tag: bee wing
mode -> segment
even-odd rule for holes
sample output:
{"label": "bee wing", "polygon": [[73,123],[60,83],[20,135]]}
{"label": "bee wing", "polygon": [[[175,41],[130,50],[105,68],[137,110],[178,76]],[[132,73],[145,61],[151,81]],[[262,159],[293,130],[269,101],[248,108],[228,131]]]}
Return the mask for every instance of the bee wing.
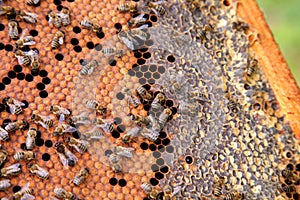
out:
{"label": "bee wing", "polygon": [[74,127],[71,126],[69,127],[62,132],[66,133],[64,132],[72,133],[78,130]]}
{"label": "bee wing", "polygon": [[26,42],[22,45],[27,45],[27,46],[31,45],[35,45],[37,43],[34,41],[28,41],[30,42]]}
{"label": "bee wing", "polygon": [[35,197],[33,195],[26,193],[21,197],[21,200],[35,200]]}
{"label": "bee wing", "polygon": [[61,46],[63,43],[63,37],[60,37],[58,41],[58,42]]}
{"label": "bee wing", "polygon": [[34,2],[33,0],[34,4],[38,4],[40,0],[34,0]]}
{"label": "bee wing", "polygon": [[46,129],[49,129],[49,126],[46,124],[40,121],[38,123],[43,127]]}
{"label": "bee wing", "polygon": [[88,71],[88,75],[91,75],[93,73],[94,69],[92,66]]}
{"label": "bee wing", "polygon": [[[61,122],[65,121],[65,115],[64,114],[60,114],[59,117],[59,122]],[[73,130],[73,132],[74,132],[74,131]]]}
{"label": "bee wing", "polygon": [[9,109],[11,114],[15,114],[16,108],[16,106],[12,104],[9,104]]}
{"label": "bee wing", "polygon": [[21,188],[21,192],[22,192],[29,188],[29,182],[28,182]]}
{"label": "bee wing", "polygon": [[81,154],[85,153],[77,146],[75,145],[72,147],[76,148],[74,149]]}
{"label": "bee wing", "polygon": [[126,37],[124,34],[124,37],[122,33],[122,35],[118,34],[119,38],[130,50],[134,50],[135,49],[135,45],[134,45],[133,41]]}
{"label": "bee wing", "polygon": [[60,153],[58,153],[59,158],[64,167],[68,168],[68,161],[66,157],[64,157],[66,156]]}
{"label": "bee wing", "polygon": [[76,164],[78,162],[78,158],[69,150],[67,151],[66,152],[66,153],[69,159],[75,160],[74,161]]}

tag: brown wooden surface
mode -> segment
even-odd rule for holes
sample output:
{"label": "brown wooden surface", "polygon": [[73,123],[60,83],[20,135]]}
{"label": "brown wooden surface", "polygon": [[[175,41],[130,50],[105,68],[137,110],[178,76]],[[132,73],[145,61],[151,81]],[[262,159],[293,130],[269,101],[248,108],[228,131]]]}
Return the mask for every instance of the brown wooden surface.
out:
{"label": "brown wooden surface", "polygon": [[255,0],[239,0],[237,5],[237,9],[238,15],[241,19],[249,23],[251,30],[258,33],[258,41],[253,43],[252,48],[255,52],[258,58],[272,88],[280,105],[282,111],[287,121],[289,121],[294,133],[299,140],[300,138],[300,91],[298,86],[276,42],[268,25],[267,24],[263,13],[258,6]]}

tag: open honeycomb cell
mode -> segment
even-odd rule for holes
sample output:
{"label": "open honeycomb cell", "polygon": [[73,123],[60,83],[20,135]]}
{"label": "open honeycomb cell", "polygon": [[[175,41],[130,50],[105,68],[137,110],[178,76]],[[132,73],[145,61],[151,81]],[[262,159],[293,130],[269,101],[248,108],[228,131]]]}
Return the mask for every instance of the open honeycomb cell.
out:
{"label": "open honeycomb cell", "polygon": [[[15,176],[9,176],[11,186],[6,191],[0,191],[0,198],[10,197],[27,185],[34,190],[35,199],[53,199],[57,188],[73,193],[79,199],[199,199],[299,199],[300,169],[299,144],[283,114],[261,66],[261,59],[251,51],[253,31],[246,23],[239,20],[236,15],[236,5],[230,1],[199,1],[195,0],[179,1],[165,1],[67,0],[42,0],[37,5],[29,6],[25,0],[13,1],[4,1],[0,10],[11,5],[17,12],[25,10],[38,18],[35,24],[26,23],[17,15],[19,39],[31,34],[36,44],[22,47],[23,52],[37,51],[40,64],[39,70],[33,70],[15,59],[16,41],[9,38],[9,18],[15,18],[12,13],[0,15],[0,66],[0,100],[10,97],[22,102],[23,112],[17,115],[11,113],[9,104],[0,101],[0,123],[2,128],[18,120],[26,120],[30,125],[10,133],[10,141],[1,141],[2,149],[8,153],[3,169],[20,162],[22,172]],[[49,178],[44,180],[30,173],[27,166],[29,162],[13,160],[15,153],[26,149],[26,139],[29,128],[36,128],[37,134],[33,151],[37,157],[31,161],[49,172]],[[66,6],[70,13],[70,24],[59,29],[49,22],[49,10],[59,14]],[[94,134],[99,133],[99,138],[88,140],[88,150],[83,152],[67,145],[70,136],[84,142],[90,130]],[[57,149],[59,142],[65,145],[78,160],[73,167],[72,160],[63,165]],[[122,167],[120,172],[113,169],[112,159],[120,146],[132,149],[132,156],[118,156]],[[71,111],[64,122],[49,111],[52,105],[58,105]],[[34,122],[32,114],[47,115],[54,125],[48,128]],[[56,49],[51,48],[52,40],[58,30],[65,31],[64,42]],[[64,123],[69,123],[77,129],[56,137],[53,132]],[[89,174],[82,184],[76,185],[71,181],[86,166],[89,170]],[[88,100],[96,100],[106,109],[101,115],[86,106]],[[102,27],[101,31],[87,30],[79,23],[83,20],[88,20]],[[123,139],[135,128],[142,128],[128,144]],[[123,51],[121,57],[114,54],[107,56],[103,53],[106,48]],[[88,117],[82,124],[73,123],[75,116]],[[88,68],[94,59],[98,64],[90,74]],[[93,119],[101,119],[106,123],[95,125]],[[132,119],[132,115],[141,117],[139,122]],[[142,188],[144,183],[149,183],[149,190]],[[89,75],[82,75],[83,68],[88,70]],[[163,94],[164,100],[157,100],[158,94]]]}

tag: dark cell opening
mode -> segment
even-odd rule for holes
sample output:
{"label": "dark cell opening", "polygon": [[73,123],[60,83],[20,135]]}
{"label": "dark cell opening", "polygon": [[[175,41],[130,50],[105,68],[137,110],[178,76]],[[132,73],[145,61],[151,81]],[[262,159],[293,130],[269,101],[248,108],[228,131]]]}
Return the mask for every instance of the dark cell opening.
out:
{"label": "dark cell opening", "polygon": [[124,97],[124,93],[123,95],[120,91],[119,93],[117,93],[116,97],[118,98],[116,99],[123,100],[125,96]]}
{"label": "dark cell opening", "polygon": [[155,175],[156,178],[159,179],[159,180],[164,178],[164,175],[160,172],[156,172]]}
{"label": "dark cell opening", "polygon": [[287,152],[286,155],[287,158],[291,158],[292,156],[291,152]]}
{"label": "dark cell opening", "polygon": [[46,77],[42,79],[42,82],[47,85],[48,84],[50,84],[51,80],[50,78]]}
{"label": "dark cell opening", "polygon": [[172,107],[174,104],[172,100],[167,100],[166,103],[167,108],[168,107]]}
{"label": "dark cell opening", "polygon": [[160,145],[161,144],[161,140],[162,139],[158,138],[153,142],[157,145]]}
{"label": "dark cell opening", "polygon": [[151,78],[152,79],[148,79],[148,83],[152,85],[155,84],[155,80]]}
{"label": "dark cell opening", "polygon": [[151,105],[150,104],[146,104],[143,106],[144,110],[149,111],[151,107]]}
{"label": "dark cell opening", "polygon": [[17,185],[12,188],[13,193],[15,193],[21,190],[21,187]]}
{"label": "dark cell opening", "polygon": [[122,123],[122,119],[118,117],[117,117],[115,118],[114,119],[114,124],[118,125]]}
{"label": "dark cell opening", "polygon": [[61,3],[61,0],[55,0],[52,2],[56,5],[61,5],[62,1]]}
{"label": "dark cell opening", "polygon": [[49,161],[50,159],[50,155],[48,153],[44,153],[42,156],[42,159],[45,161]]}
{"label": "dark cell opening", "polygon": [[158,158],[161,157],[161,153],[158,151],[154,151],[152,155],[153,155],[154,158]]}
{"label": "dark cell opening", "polygon": [[162,173],[168,173],[169,169],[169,167],[165,165],[161,167],[160,170]]}
{"label": "dark cell opening", "polygon": [[39,70],[31,70],[31,75],[36,76],[40,75],[39,74]]}
{"label": "dark cell opening", "polygon": [[64,58],[64,57],[61,53],[57,53],[55,56],[55,57],[58,61],[62,61]]}
{"label": "dark cell opening", "polygon": [[15,78],[16,78],[16,73],[13,71],[9,71],[8,73],[8,77],[12,79]]}
{"label": "dark cell opening", "polygon": [[150,179],[150,184],[154,186],[158,185],[159,181],[157,179],[153,178]]}
{"label": "dark cell opening", "polygon": [[36,142],[35,140],[37,146],[43,146],[44,144],[44,140],[41,138],[37,139],[36,138]]}
{"label": "dark cell opening", "polygon": [[95,44],[95,50],[97,51],[101,51],[102,49],[102,45],[100,44]]}
{"label": "dark cell opening", "polygon": [[81,28],[77,26],[76,26],[74,27],[73,28],[73,32],[77,34],[81,32]]}
{"label": "dark cell opening", "polygon": [[3,121],[3,125],[6,125],[12,121],[9,119],[4,119]]}
{"label": "dark cell opening", "polygon": [[147,79],[151,78],[151,74],[152,75],[150,72],[146,72],[145,74],[144,72],[144,77]]}
{"label": "dark cell opening", "polygon": [[134,76],[135,74],[136,73],[132,70],[129,70],[128,73],[130,76]]}
{"label": "dark cell opening", "polygon": [[112,133],[112,137],[117,139],[118,138],[120,137],[120,133],[118,131],[114,130]]}
{"label": "dark cell opening", "polygon": [[244,87],[245,90],[248,90],[252,88],[247,84],[245,84]]}
{"label": "dark cell opening", "polygon": [[[143,86],[148,92],[151,88],[151,85],[147,84],[144,84]],[[150,92],[151,94],[151,91]]]}
{"label": "dark cell opening", "polygon": [[105,36],[104,32],[97,32],[96,35],[99,39],[101,39],[105,37]]}
{"label": "dark cell opening", "polygon": [[117,62],[115,59],[110,59],[108,62],[110,66],[116,66]]}
{"label": "dark cell opening", "polygon": [[298,193],[294,193],[293,195],[293,199],[295,200],[299,200],[300,199],[300,195]]}
{"label": "dark cell opening", "polygon": [[106,150],[105,152],[105,156],[108,156],[112,154],[112,151],[110,150]]}
{"label": "dark cell opening", "polygon": [[50,140],[46,140],[45,142],[45,146],[49,148],[53,146],[53,142]]}
{"label": "dark cell opening", "polygon": [[6,46],[2,43],[0,43],[0,50],[3,50],[5,47]]}
{"label": "dark cell opening", "polygon": [[42,83],[38,83],[36,87],[37,87],[38,90],[44,90],[45,89],[45,85]]}
{"label": "dark cell opening", "polygon": [[48,97],[48,95],[47,91],[44,90],[39,92],[39,96],[42,98],[44,98]]}
{"label": "dark cell opening", "polygon": [[119,125],[118,127],[117,125],[117,131],[121,133],[123,133],[126,129],[127,128],[123,125]]}
{"label": "dark cell opening", "polygon": [[20,80],[24,80],[25,78],[25,74],[23,73],[18,73],[17,75],[17,79]]}
{"label": "dark cell opening", "polygon": [[18,27],[18,33],[21,34],[22,32],[22,28],[20,27]]}
{"label": "dark cell opening", "polygon": [[79,139],[81,136],[80,132],[76,131],[72,133],[72,135],[75,139]]}
{"label": "dark cell opening", "polygon": [[148,48],[142,48],[138,50],[141,52],[147,52],[148,50]]}
{"label": "dark cell opening", "polygon": [[158,19],[156,15],[151,15],[150,20],[153,22],[157,22]]}
{"label": "dark cell opening", "polygon": [[136,58],[141,58],[142,56],[143,55],[139,52],[135,52],[134,55]]}
{"label": "dark cell opening", "polygon": [[77,45],[78,46],[75,46],[73,47],[74,51],[78,53],[82,51],[82,47]]}
{"label": "dark cell opening", "polygon": [[118,34],[122,29],[122,25],[119,23],[115,23],[114,26],[116,29]]}
{"label": "dark cell opening", "polygon": [[190,156],[186,156],[185,159],[185,161],[189,164],[193,163],[193,158]]}
{"label": "dark cell opening", "polygon": [[148,71],[148,66],[146,65],[142,65],[140,68],[142,72],[144,72]]}
{"label": "dark cell opening", "polygon": [[156,145],[155,144],[151,144],[150,143],[149,148],[151,151],[155,151],[156,149]]}
{"label": "dark cell opening", "polygon": [[300,163],[299,163],[297,164],[296,165],[296,171],[300,171]]}
{"label": "dark cell opening", "polygon": [[168,61],[171,62],[175,62],[175,57],[173,55],[169,55],[167,58]]}
{"label": "dark cell opening", "polygon": [[5,105],[1,104],[0,105],[0,112],[3,112],[5,109]]}
{"label": "dark cell opening", "polygon": [[291,180],[287,179],[284,180],[287,185],[291,185],[293,182]]}
{"label": "dark cell opening", "polygon": [[139,81],[140,84],[142,85],[146,83],[146,79],[144,78],[140,78]]}
{"label": "dark cell opening", "polygon": [[170,139],[169,138],[165,138],[162,142],[163,145],[166,146],[170,143]]}
{"label": "dark cell opening", "polygon": [[157,66],[155,65],[150,65],[150,68],[149,68],[151,72],[156,72],[157,70]]}
{"label": "dark cell opening", "polygon": [[29,46],[25,46],[20,49],[25,52],[26,52],[30,51],[30,47]]}
{"label": "dark cell opening", "polygon": [[294,168],[293,164],[290,163],[290,165],[289,163],[286,167],[287,169],[292,171]]}
{"label": "dark cell opening", "polygon": [[30,29],[29,34],[34,37],[38,36],[38,31],[34,29],[32,30],[31,31]]}
{"label": "dark cell opening", "polygon": [[61,5],[57,5],[56,9],[59,11],[61,11],[63,8],[63,6]]}
{"label": "dark cell opening", "polygon": [[37,139],[41,138],[41,132],[39,131],[37,131],[37,138],[36,136]]}
{"label": "dark cell opening", "polygon": [[166,138],[167,135],[166,132],[162,131],[160,132],[159,133],[159,138],[164,139],[162,138]]}
{"label": "dark cell opening", "polygon": [[159,145],[158,148],[159,151],[163,153],[165,151],[165,147],[163,145]]}
{"label": "dark cell opening", "polygon": [[114,186],[118,184],[118,180],[115,178],[111,178],[109,181],[110,184]]}
{"label": "dark cell opening", "polygon": [[0,24],[0,31],[2,31],[6,28],[5,27],[1,22]]}
{"label": "dark cell opening", "polygon": [[175,115],[177,113],[177,109],[178,108],[174,107],[169,108],[172,110],[172,115]]}
{"label": "dark cell opening", "polygon": [[22,106],[23,108],[27,108],[29,104],[26,100],[24,100],[20,101],[26,105]]}
{"label": "dark cell opening", "polygon": [[9,77],[5,77],[2,79],[2,83],[6,85],[9,85],[11,83],[11,79]]}
{"label": "dark cell opening", "polygon": [[138,71],[139,69],[139,65],[135,63],[135,64],[132,65],[132,69],[135,71]]}
{"label": "dark cell opening", "polygon": [[40,70],[39,75],[41,77],[46,77],[48,74],[49,73],[45,70]]}
{"label": "dark cell opening", "polygon": [[141,78],[143,75],[143,73],[139,71],[136,72],[136,77]]}
{"label": "dark cell opening", "polygon": [[4,49],[7,51],[12,51],[13,50],[13,46],[9,44],[5,45]]}
{"label": "dark cell opening", "polygon": [[94,48],[94,43],[90,41],[91,42],[87,42],[87,48],[92,49]]}
{"label": "dark cell opening", "polygon": [[33,76],[31,74],[27,74],[25,77],[25,80],[28,82],[32,82],[33,80]]}
{"label": "dark cell opening", "polygon": [[223,3],[225,6],[230,6],[230,0],[224,0]]}
{"label": "dark cell opening", "polygon": [[153,172],[157,172],[159,169],[158,165],[154,164],[152,166],[151,164],[151,169]]}
{"label": "dark cell opening", "polygon": [[151,58],[151,53],[149,52],[147,52],[143,54],[143,58],[146,59],[147,59]]}
{"label": "dark cell opening", "polygon": [[292,194],[290,193],[286,193],[286,195],[288,198],[292,198]]}
{"label": "dark cell opening", "polygon": [[78,45],[79,44],[79,40],[76,38],[72,38],[71,40],[71,44],[74,45]]}
{"label": "dark cell opening", "polygon": [[156,164],[162,166],[160,165],[164,165],[164,159],[162,158],[160,158],[156,160]]}
{"label": "dark cell opening", "polygon": [[147,150],[148,148],[148,144],[145,142],[144,142],[140,144],[140,148],[143,150]]}
{"label": "dark cell opening", "polygon": [[126,186],[127,183],[125,179],[119,179],[118,184],[120,184],[118,185],[122,187]]}
{"label": "dark cell opening", "polygon": [[159,66],[158,68],[158,72],[162,74],[165,73],[165,68],[163,66]]}
{"label": "dark cell opening", "polygon": [[14,71],[17,72],[21,72],[23,68],[21,67],[23,66],[17,65],[14,66]]}
{"label": "dark cell opening", "polygon": [[140,65],[142,65],[146,63],[146,60],[141,58],[137,60],[137,63]]}
{"label": "dark cell opening", "polygon": [[156,73],[153,74],[153,78],[155,79],[159,79],[160,78],[160,74],[156,72]]}

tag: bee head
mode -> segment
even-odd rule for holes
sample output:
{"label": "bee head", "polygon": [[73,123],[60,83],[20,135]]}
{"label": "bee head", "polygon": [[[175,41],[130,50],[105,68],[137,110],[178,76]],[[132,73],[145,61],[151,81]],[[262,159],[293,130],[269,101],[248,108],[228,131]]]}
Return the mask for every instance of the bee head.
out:
{"label": "bee head", "polygon": [[89,168],[86,167],[84,168],[87,172],[88,174],[90,172]]}
{"label": "bee head", "polygon": [[30,169],[33,165],[33,163],[28,163],[27,165],[27,169],[28,167]]}
{"label": "bee head", "polygon": [[66,137],[68,138],[64,141],[67,143],[69,143],[71,139],[70,137]]}
{"label": "bee head", "polygon": [[126,135],[122,137],[122,142],[123,144],[127,144],[130,138],[130,136],[128,135]]}

